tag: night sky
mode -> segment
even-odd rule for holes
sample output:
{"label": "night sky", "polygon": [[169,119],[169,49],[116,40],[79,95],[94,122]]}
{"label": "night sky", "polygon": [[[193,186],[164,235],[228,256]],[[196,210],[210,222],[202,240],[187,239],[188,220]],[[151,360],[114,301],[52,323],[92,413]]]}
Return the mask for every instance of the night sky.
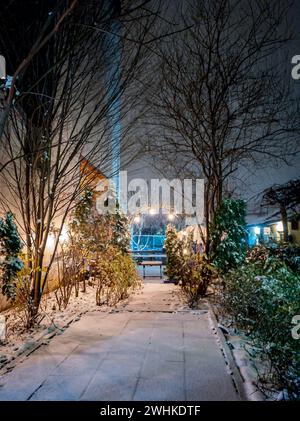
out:
{"label": "night sky", "polygon": [[[259,192],[265,188],[275,183],[284,183],[290,179],[299,177],[300,173],[299,155],[291,158],[288,165],[283,163],[271,163],[268,159],[264,159],[263,165],[256,167],[243,167],[235,174],[236,180],[234,183],[236,189],[236,193],[246,198],[251,196]],[[300,81],[291,80],[290,73],[292,67],[290,61],[294,55],[300,54],[300,2],[296,1],[290,11],[290,17],[293,22],[297,35],[295,40],[290,42],[288,54],[289,59],[286,63],[286,70],[288,77],[287,83],[291,83],[295,97],[300,97]],[[29,0],[23,3],[24,7],[18,8],[16,14],[7,16],[5,14],[1,14],[2,19],[5,19],[6,25],[11,30],[11,34],[8,32],[4,38],[6,40],[15,36],[14,26],[22,22],[30,22],[33,28],[38,28],[39,16],[35,15],[35,0]],[[146,178],[157,177],[161,177],[161,174],[151,166],[151,159],[146,153],[127,166],[126,159],[122,160],[123,168],[129,171],[129,177],[141,177]],[[17,43],[19,49],[9,50],[11,55],[7,55],[7,70],[10,74],[12,69],[19,61],[27,47],[24,44],[24,38],[21,36]],[[164,3],[165,14],[168,19],[176,21],[179,26],[184,24],[180,21],[180,17],[176,16],[176,7],[179,5],[184,6],[184,0],[169,0]],[[51,1],[47,1],[47,7],[51,6]],[[2,51],[4,46],[0,45]],[[8,26],[6,22],[10,22]],[[19,30],[18,35],[21,35]],[[138,139],[138,132],[136,136]]]}
{"label": "night sky", "polygon": [[[299,154],[290,157],[288,164],[281,162],[271,162],[268,158],[264,158],[263,162],[257,166],[246,167],[242,166],[234,176],[235,177],[234,184],[235,194],[243,198],[248,199],[256,195],[266,188],[274,184],[282,184],[292,179],[300,178],[300,163]],[[296,81],[291,78],[291,58],[295,55],[300,55],[300,2],[296,1],[290,9],[290,19],[294,26],[295,39],[289,42],[286,53],[288,60],[285,60],[287,83],[291,84],[291,90],[296,98],[300,98],[300,80]],[[152,166],[152,158],[145,154],[129,165],[123,167],[129,171],[129,178],[140,177],[148,179],[153,178],[161,178],[163,173]],[[171,1],[166,8],[166,14],[176,20],[179,25],[182,23],[176,14],[176,3],[183,4],[183,0]],[[300,138],[299,141],[298,153],[300,149]]]}

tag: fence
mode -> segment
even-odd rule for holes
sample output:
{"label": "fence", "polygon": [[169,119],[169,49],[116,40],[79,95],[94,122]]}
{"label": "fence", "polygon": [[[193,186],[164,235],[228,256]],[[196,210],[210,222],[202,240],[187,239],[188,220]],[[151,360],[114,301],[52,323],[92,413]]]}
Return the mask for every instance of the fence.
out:
{"label": "fence", "polygon": [[131,243],[131,247],[132,251],[151,251],[149,250],[156,251],[160,251],[164,248],[165,235],[133,235],[132,238]]}

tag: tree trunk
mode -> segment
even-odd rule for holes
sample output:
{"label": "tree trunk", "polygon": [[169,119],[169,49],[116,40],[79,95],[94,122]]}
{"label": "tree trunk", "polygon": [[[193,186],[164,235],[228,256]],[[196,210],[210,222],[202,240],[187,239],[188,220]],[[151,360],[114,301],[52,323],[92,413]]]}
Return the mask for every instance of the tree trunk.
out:
{"label": "tree trunk", "polygon": [[206,230],[205,241],[205,253],[208,257],[210,249],[210,215],[209,196],[209,189],[208,182],[205,183],[204,198],[204,206],[205,226]]}

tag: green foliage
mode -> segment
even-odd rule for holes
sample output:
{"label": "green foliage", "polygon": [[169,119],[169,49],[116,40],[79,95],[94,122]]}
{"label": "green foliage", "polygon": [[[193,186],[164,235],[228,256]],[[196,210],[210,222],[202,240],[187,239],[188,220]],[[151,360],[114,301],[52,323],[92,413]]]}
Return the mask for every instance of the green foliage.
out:
{"label": "green foliage", "polygon": [[187,299],[188,303],[191,308],[196,307],[201,297],[205,296],[209,284],[213,277],[215,277],[217,273],[215,268],[209,263],[205,255],[201,256],[200,254],[193,254],[184,257],[183,262],[181,273],[181,288]]}
{"label": "green foliage", "polygon": [[139,285],[139,279],[134,262],[128,254],[125,254],[120,250],[110,246],[97,262],[95,267],[96,271],[95,277],[97,282],[96,297],[96,304],[101,305],[105,304],[110,305],[114,305],[119,301],[128,297],[129,291],[135,288]]}
{"label": "green foliage", "polygon": [[187,236],[181,240],[179,238],[175,227],[171,225],[168,225],[166,235],[165,245],[167,256],[167,260],[166,273],[169,280],[179,283],[190,307],[195,307],[201,297],[202,297],[206,294],[209,283],[216,274],[215,268],[210,264],[205,255],[201,255],[193,252],[193,246],[192,236]]}
{"label": "green foliage", "polygon": [[224,199],[219,208],[216,212],[214,222],[211,228],[211,234],[213,246],[213,251],[212,260],[214,264],[221,272],[225,273],[230,269],[236,267],[244,262],[246,251],[246,237],[245,206],[245,202],[241,200]]}
{"label": "green foliage", "polygon": [[165,248],[167,257],[166,270],[166,274],[169,280],[175,282],[176,285],[179,281],[181,276],[181,271],[183,260],[182,248],[182,244],[179,240],[176,228],[172,224],[168,224],[166,231]]}
{"label": "green foliage", "polygon": [[12,213],[8,212],[5,218],[0,219],[0,239],[1,253],[3,256],[3,260],[1,261],[2,281],[2,293],[11,299],[14,299],[16,295],[16,277],[18,272],[23,268],[23,261],[18,257],[22,249],[23,245],[15,223]]}
{"label": "green foliage", "polygon": [[284,387],[289,393],[291,398],[300,398],[300,341],[293,339],[291,332],[292,326],[291,321],[294,316],[300,314],[300,274],[293,271],[280,258],[266,255],[264,251],[255,250],[256,260],[252,254],[251,262],[229,272],[226,276],[225,289],[223,293],[223,304],[228,313],[232,315],[237,326],[247,332],[259,349],[262,356],[270,362],[271,370],[271,380],[280,387]]}
{"label": "green foliage", "polygon": [[73,229],[79,228],[87,224],[90,218],[91,218],[91,214],[93,205],[93,193],[90,189],[86,189],[83,194],[80,198],[76,205],[73,217]]}
{"label": "green foliage", "polygon": [[130,236],[128,220],[118,207],[115,214],[107,214],[99,215],[94,208],[93,193],[87,189],[76,205],[72,221],[70,227],[74,247],[79,247],[86,258],[91,253],[96,253],[102,250],[103,251],[112,244],[124,253],[128,251],[130,244]]}
{"label": "green foliage", "polygon": [[256,262],[258,260],[268,261],[266,260],[271,257],[276,257],[288,266],[292,271],[296,272],[300,272],[300,246],[296,245],[282,245],[275,247],[270,247],[259,245],[248,250],[247,253],[246,261],[250,263]]}
{"label": "green foliage", "polygon": [[79,201],[75,209],[73,221],[70,225],[70,240],[68,248],[65,252],[65,256],[69,263],[71,259],[77,271],[76,278],[81,279],[86,275],[88,276],[86,268],[90,268],[96,283],[96,301],[98,305],[104,304],[113,305],[120,300],[127,296],[129,289],[134,288],[138,282],[138,278],[134,262],[128,252],[130,241],[129,224],[126,216],[117,207],[117,211],[114,215],[107,214],[99,215],[94,208],[93,195],[88,189]]}
{"label": "green foliage", "polygon": [[113,228],[112,235],[112,239],[111,243],[119,249],[124,253],[128,252],[130,245],[130,237],[129,224],[127,216],[120,211],[119,206],[117,206],[116,213],[112,217],[112,222]]}

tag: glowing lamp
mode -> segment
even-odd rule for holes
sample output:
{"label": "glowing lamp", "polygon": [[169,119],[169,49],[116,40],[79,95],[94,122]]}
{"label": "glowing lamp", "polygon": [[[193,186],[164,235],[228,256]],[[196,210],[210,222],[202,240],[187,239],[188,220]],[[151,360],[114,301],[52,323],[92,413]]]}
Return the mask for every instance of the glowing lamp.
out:
{"label": "glowing lamp", "polygon": [[261,228],[257,226],[255,227],[254,228],[254,232],[256,235],[260,235]]}
{"label": "glowing lamp", "polygon": [[277,231],[283,231],[283,225],[282,221],[279,221],[276,225]]}
{"label": "glowing lamp", "polygon": [[56,242],[54,234],[52,234],[52,233],[48,235],[46,246],[49,251],[52,251],[53,250],[55,246],[55,242]]}
{"label": "glowing lamp", "polygon": [[68,232],[65,226],[63,226],[60,236],[60,238],[59,236],[61,242],[63,243],[68,240]]}

